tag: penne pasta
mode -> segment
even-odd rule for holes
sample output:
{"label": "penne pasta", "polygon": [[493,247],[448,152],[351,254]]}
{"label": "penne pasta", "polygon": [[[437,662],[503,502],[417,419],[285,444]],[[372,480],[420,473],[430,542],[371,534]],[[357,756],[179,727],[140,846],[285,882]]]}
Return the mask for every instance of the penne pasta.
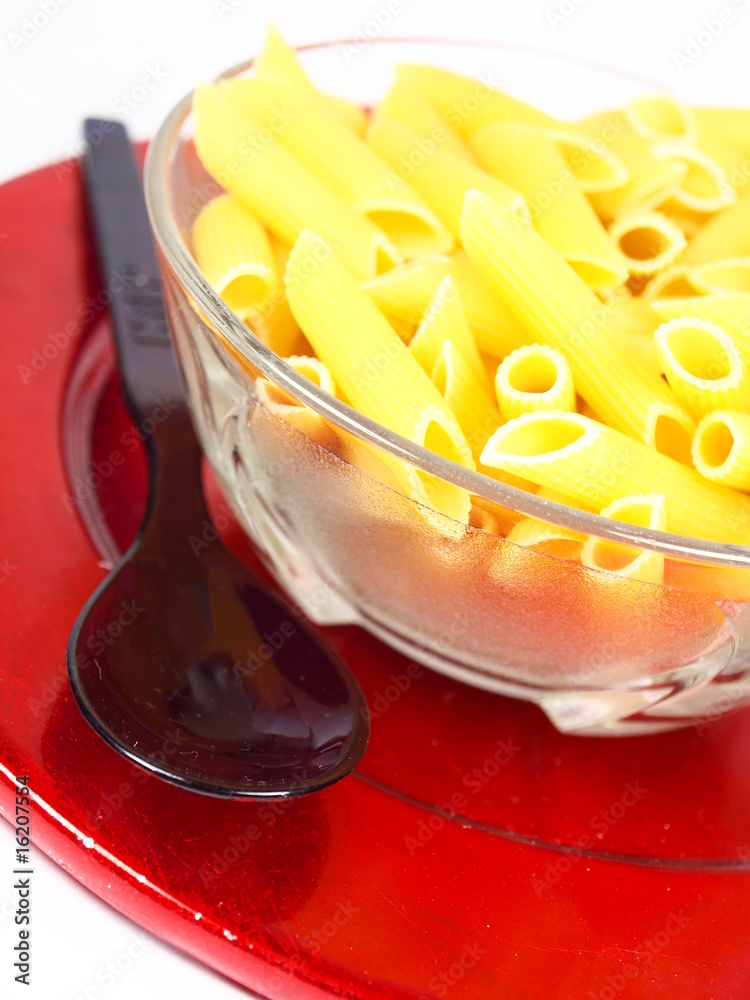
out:
{"label": "penne pasta", "polygon": [[495,536],[504,537],[510,529],[522,517],[516,512],[500,506],[477,496],[471,496],[471,508],[469,516],[469,526],[473,528]]}
{"label": "penne pasta", "polygon": [[556,144],[581,191],[588,193],[611,191],[622,187],[630,178],[629,172],[623,163],[606,145],[606,140],[600,137],[588,138],[578,134],[572,129],[546,127],[539,130]]}
{"label": "penne pasta", "polygon": [[553,411],[538,411],[517,418],[500,427],[490,439],[481,456],[482,463],[531,480],[539,485],[558,490],[579,502],[603,508],[624,496],[650,492],[663,493],[666,499],[666,524],[669,531],[699,538],[746,545],[750,539],[750,497],[707,481],[696,471],[611,428],[578,414]]}
{"label": "penne pasta", "polygon": [[191,234],[196,262],[208,281],[234,312],[242,319],[278,288],[274,256],[265,227],[244,206],[229,195],[220,195],[207,203],[196,219]]}
{"label": "penne pasta", "polygon": [[[709,126],[720,131],[723,136],[739,150],[747,150],[750,145],[750,109],[742,108],[733,108],[697,107],[692,109],[699,135],[704,128]],[[743,155],[747,155],[746,151]]]}
{"label": "penne pasta", "polygon": [[750,257],[735,257],[710,261],[692,266],[689,275],[690,282],[699,293],[708,295],[713,294],[721,294],[725,292],[739,292],[750,293]]}
{"label": "penne pasta", "polygon": [[655,406],[661,407],[659,412],[680,412],[674,396],[661,379],[642,369],[627,350],[612,325],[613,304],[601,304],[594,294],[530,225],[504,211],[503,207],[477,192],[467,194],[462,227],[462,242],[475,265],[497,294],[533,334],[534,338],[560,351],[570,366],[578,393],[611,425],[643,441],[648,440]]}
{"label": "penne pasta", "polygon": [[618,287],[627,279],[628,270],[621,254],[577,184],[563,156],[552,139],[542,132],[527,126],[504,122],[487,126],[473,135],[471,146],[481,166],[500,180],[523,195],[536,229],[594,291],[604,291]]}
{"label": "penne pasta", "polygon": [[280,34],[272,25],[268,25],[262,50],[254,62],[253,67],[257,76],[282,81],[304,92],[315,93],[316,89],[309,77],[299,62],[293,49],[288,45]]}
{"label": "penne pasta", "polygon": [[363,287],[381,311],[392,321],[397,320],[412,329],[418,325],[437,292],[440,283],[449,275],[455,283],[462,308],[476,343],[480,351],[495,358],[503,356],[522,344],[531,342],[533,338],[512,313],[494,294],[469,261],[461,258],[435,257],[415,261],[401,267],[397,267],[363,283]]}
{"label": "penne pasta", "polygon": [[292,245],[303,229],[308,228],[324,235],[328,243],[345,256],[350,267],[360,278],[368,277],[398,262],[398,254],[383,232],[349,206],[276,140],[268,140],[264,129],[226,100],[222,88],[215,85],[204,85],[195,90],[193,106],[195,125],[194,139],[198,155],[207,172],[250,210],[285,243]]}
{"label": "penne pasta", "polygon": [[284,40],[275,28],[269,24],[267,28],[264,46],[253,66],[257,77],[284,83],[293,88],[298,93],[304,94],[318,101],[343,124],[361,138],[365,135],[368,119],[365,111],[357,105],[337,95],[321,93],[316,88],[299,62],[295,52]]}
{"label": "penne pasta", "polygon": [[641,298],[648,301],[664,298],[689,296],[698,294],[690,279],[691,268],[689,264],[677,263],[669,266],[653,276],[643,290]]}
{"label": "penne pasta", "polygon": [[707,221],[702,228],[693,235],[682,257],[684,263],[696,264],[723,258],[750,255],[750,191],[727,210],[716,215]]}
{"label": "penne pasta", "polygon": [[[659,584],[664,580],[664,556],[660,553],[590,536],[582,546],[581,561],[585,566],[630,579]],[[599,512],[601,516],[646,529],[661,531],[666,530],[666,503],[664,495],[659,493],[626,496],[615,501]]]}
{"label": "penne pasta", "polygon": [[667,380],[685,409],[698,419],[717,409],[750,409],[750,381],[745,364],[734,342],[720,328],[708,321],[685,318],[672,320],[659,326],[654,335],[657,350]]}
{"label": "penne pasta", "polygon": [[586,536],[550,523],[532,518],[524,518],[512,527],[507,536],[507,541],[557,557],[576,561],[580,560],[581,553]]}
{"label": "penne pasta", "polygon": [[746,412],[726,410],[717,410],[705,416],[698,426],[693,443],[693,459],[696,469],[709,480],[741,490],[750,490],[750,415]]}
{"label": "penne pasta", "polygon": [[282,420],[310,438],[322,447],[336,454],[343,454],[343,440],[336,428],[327,421],[321,414],[301,403],[278,386],[263,377],[256,377],[255,388],[260,405],[270,414]]}
{"label": "penne pasta", "polygon": [[650,276],[670,265],[686,246],[686,240],[681,230],[663,214],[656,212],[633,212],[614,221],[608,232],[625,260],[629,273],[637,277]]}
{"label": "penne pasta", "polygon": [[284,290],[284,274],[290,248],[271,233],[269,239],[273,254],[276,285],[273,291],[245,316],[245,324],[276,353],[283,357],[290,355],[299,344],[302,335],[289,307]]}
{"label": "penne pasta", "polygon": [[522,195],[475,165],[439,146],[431,140],[425,140],[401,122],[378,115],[369,133],[370,141],[375,151],[387,161],[400,176],[406,177],[431,207],[452,235],[458,239],[460,235],[460,222],[465,193],[471,189],[479,190],[501,202],[511,211],[523,214],[528,210]]}
{"label": "penne pasta", "polygon": [[501,416],[494,401],[487,391],[483,382],[468,364],[452,340],[446,340],[442,346],[432,372],[432,380],[454,414],[475,457],[481,453],[489,438],[501,423]]}
{"label": "penne pasta", "polygon": [[221,97],[266,130],[264,134],[281,144],[333,191],[382,230],[405,259],[421,254],[446,252],[453,248],[453,238],[421,197],[359,138],[323,105],[290,87],[274,80],[244,77],[222,84]]}
{"label": "penne pasta", "polygon": [[653,94],[640,97],[630,101],[624,108],[624,112],[629,122],[637,133],[653,141],[668,141],[692,143],[697,135],[697,127],[692,109],[676,99],[673,95],[663,94]]}
{"label": "penne pasta", "polygon": [[661,376],[662,368],[655,345],[653,335],[661,320],[646,300],[640,297],[623,296],[613,301],[611,314],[613,328],[627,349],[636,355],[643,368],[656,376]]}
{"label": "penne pasta", "polygon": [[606,141],[608,150],[617,158],[627,173],[627,179],[621,186],[599,191],[588,192],[591,203],[600,218],[607,223],[620,215],[634,210],[649,211],[662,205],[679,185],[688,171],[685,163],[654,159],[652,143],[643,136],[636,133],[626,116],[616,112],[603,112],[591,116],[574,126],[574,131],[595,142]]}
{"label": "penne pasta", "polygon": [[656,160],[685,166],[684,175],[678,186],[671,192],[669,200],[682,208],[698,212],[707,213],[721,211],[737,201],[737,195],[720,166],[702,151],[685,145],[669,144],[656,144],[652,151]]}
{"label": "penne pasta", "polygon": [[369,123],[369,117],[366,111],[358,105],[338,95],[321,93],[320,97],[328,112],[338,119],[338,121],[352,132],[360,139],[364,141]]}
{"label": "penne pasta", "polygon": [[[336,253],[317,234],[303,232],[290,254],[286,275],[287,297],[296,320],[347,399],[362,413],[400,435],[469,468],[475,468],[471,452],[458,423],[442,396]],[[423,505],[424,516],[433,520],[431,510],[466,525],[470,506],[468,493],[394,459],[394,470],[409,495]]]}
{"label": "penne pasta", "polygon": [[422,138],[427,138],[461,158],[473,163],[473,158],[468,146],[455,130],[447,124],[433,105],[420,91],[401,80],[397,79],[382,102],[378,106],[378,115],[395,119],[401,122]]}
{"label": "penne pasta", "polygon": [[[748,178],[741,168],[742,161],[746,158],[747,154],[730,136],[726,135],[718,123],[702,118],[699,125],[695,142],[697,148],[720,166],[728,180],[739,194],[746,183]],[[696,112],[703,109],[695,109]]]}
{"label": "penne pasta", "polygon": [[421,92],[433,105],[441,116],[444,122],[465,138],[469,138],[477,131],[486,125],[496,121],[516,121],[546,127],[558,126],[556,120],[542,111],[494,88],[484,81],[474,79],[437,67],[414,64],[403,64],[397,68],[397,79]]}
{"label": "penne pasta", "polygon": [[506,420],[537,410],[558,410],[575,411],[576,396],[572,374],[568,363],[559,351],[541,344],[534,344],[517,349],[506,357],[498,368],[495,381],[495,389],[500,412]]}
{"label": "penne pasta", "polygon": [[296,371],[303,375],[319,387],[333,396],[337,395],[334,381],[327,367],[316,357],[293,355],[286,358],[287,363]]}
{"label": "penne pasta", "polygon": [[734,342],[746,364],[750,364],[750,293],[737,292],[686,298],[670,298],[653,300],[652,307],[663,322],[686,319],[706,321],[716,326]]}
{"label": "penne pasta", "polygon": [[474,381],[487,393],[491,384],[464,313],[454,279],[449,273],[441,282],[415,334],[409,344],[409,350],[426,373],[431,377],[444,343],[451,341],[472,373]]}

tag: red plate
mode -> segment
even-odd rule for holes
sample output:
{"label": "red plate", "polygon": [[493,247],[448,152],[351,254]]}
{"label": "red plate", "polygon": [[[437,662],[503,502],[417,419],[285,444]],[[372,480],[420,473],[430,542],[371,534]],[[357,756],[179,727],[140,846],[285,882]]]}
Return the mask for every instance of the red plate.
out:
{"label": "red plate", "polygon": [[[79,609],[104,574],[100,553],[126,544],[138,525],[145,489],[144,460],[120,402],[104,336],[106,295],[96,286],[76,164],[62,164],[0,187],[0,411],[5,449],[0,570],[3,711],[0,720],[0,806],[11,815],[14,774],[29,774],[35,842],[97,894],[145,927],[265,997],[513,998],[738,998],[750,995],[750,729],[747,712],[672,734],[605,740],[561,736],[535,707],[474,690],[410,663],[355,627],[328,629],[326,634],[350,664],[374,710],[371,745],[357,774],[314,796],[277,804],[234,803],[204,798],[152,778],[113,752],[83,723],[63,671],[66,640]],[[94,546],[80,517],[94,497],[107,518]],[[67,454],[80,482],[67,481],[60,428],[69,384]],[[259,564],[235,525],[227,525],[226,540],[258,570]],[[228,520],[215,486],[212,507],[220,523]]]}

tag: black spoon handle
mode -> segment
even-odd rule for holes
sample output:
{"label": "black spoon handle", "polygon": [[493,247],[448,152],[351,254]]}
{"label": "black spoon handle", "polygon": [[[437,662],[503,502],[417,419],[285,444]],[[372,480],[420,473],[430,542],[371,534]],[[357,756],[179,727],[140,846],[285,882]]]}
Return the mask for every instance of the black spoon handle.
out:
{"label": "black spoon handle", "polygon": [[90,212],[96,235],[103,285],[110,294],[109,311],[114,330],[125,399],[133,419],[139,426],[157,407],[184,402],[184,393],[172,350],[167,323],[157,260],[140,175],[126,130],[120,122],[88,118],[84,124],[86,151],[84,155],[85,185]]}

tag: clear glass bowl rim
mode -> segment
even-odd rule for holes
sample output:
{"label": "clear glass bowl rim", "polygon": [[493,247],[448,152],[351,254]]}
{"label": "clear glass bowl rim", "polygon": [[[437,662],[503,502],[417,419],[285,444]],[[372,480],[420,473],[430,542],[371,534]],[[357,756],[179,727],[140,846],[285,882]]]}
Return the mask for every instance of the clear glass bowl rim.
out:
{"label": "clear glass bowl rim", "polygon": [[[574,531],[662,553],[673,558],[716,565],[750,568],[750,547],[715,542],[632,526],[544,499],[458,465],[394,433],[325,392],[296,371],[270,349],[227,307],[200,272],[177,228],[170,205],[169,166],[174,145],[190,115],[193,95],[192,90],[173,107],[149,144],[144,171],[145,194],[152,228],[161,252],[191,298],[234,347],[266,377],[337,426],[425,472],[508,509]],[[548,61],[660,87],[641,77],[575,57],[500,43],[464,39],[415,37],[379,37],[367,43],[382,48],[393,46],[444,46],[526,53]],[[300,46],[298,51],[326,50],[355,42],[346,38]],[[224,79],[252,68],[252,59],[225,70],[218,79]],[[242,378],[247,377],[217,339],[226,364]]]}

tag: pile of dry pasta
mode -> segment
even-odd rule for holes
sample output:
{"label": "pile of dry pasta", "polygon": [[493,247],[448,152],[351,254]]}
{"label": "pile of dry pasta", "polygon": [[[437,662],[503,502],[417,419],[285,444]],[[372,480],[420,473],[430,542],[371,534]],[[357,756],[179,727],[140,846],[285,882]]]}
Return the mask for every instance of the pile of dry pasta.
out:
{"label": "pile of dry pasta", "polygon": [[[194,100],[194,140],[199,159],[224,191],[203,207],[192,228],[193,253],[203,274],[240,318],[277,353],[320,386],[400,435],[469,468],[569,505],[637,525],[720,542],[750,545],[750,277],[750,169],[750,110],[692,109],[665,95],[650,96],[575,123],[561,121],[481,82],[429,65],[402,65],[382,103],[372,113],[315,89],[288,45],[272,29],[251,74],[197,88]],[[531,547],[566,544],[565,555],[641,580],[662,580],[662,557],[596,541],[527,518],[511,525],[508,538]],[[474,524],[479,507],[466,492],[381,455],[384,474],[435,519]],[[286,402],[257,380],[269,404]]]}

